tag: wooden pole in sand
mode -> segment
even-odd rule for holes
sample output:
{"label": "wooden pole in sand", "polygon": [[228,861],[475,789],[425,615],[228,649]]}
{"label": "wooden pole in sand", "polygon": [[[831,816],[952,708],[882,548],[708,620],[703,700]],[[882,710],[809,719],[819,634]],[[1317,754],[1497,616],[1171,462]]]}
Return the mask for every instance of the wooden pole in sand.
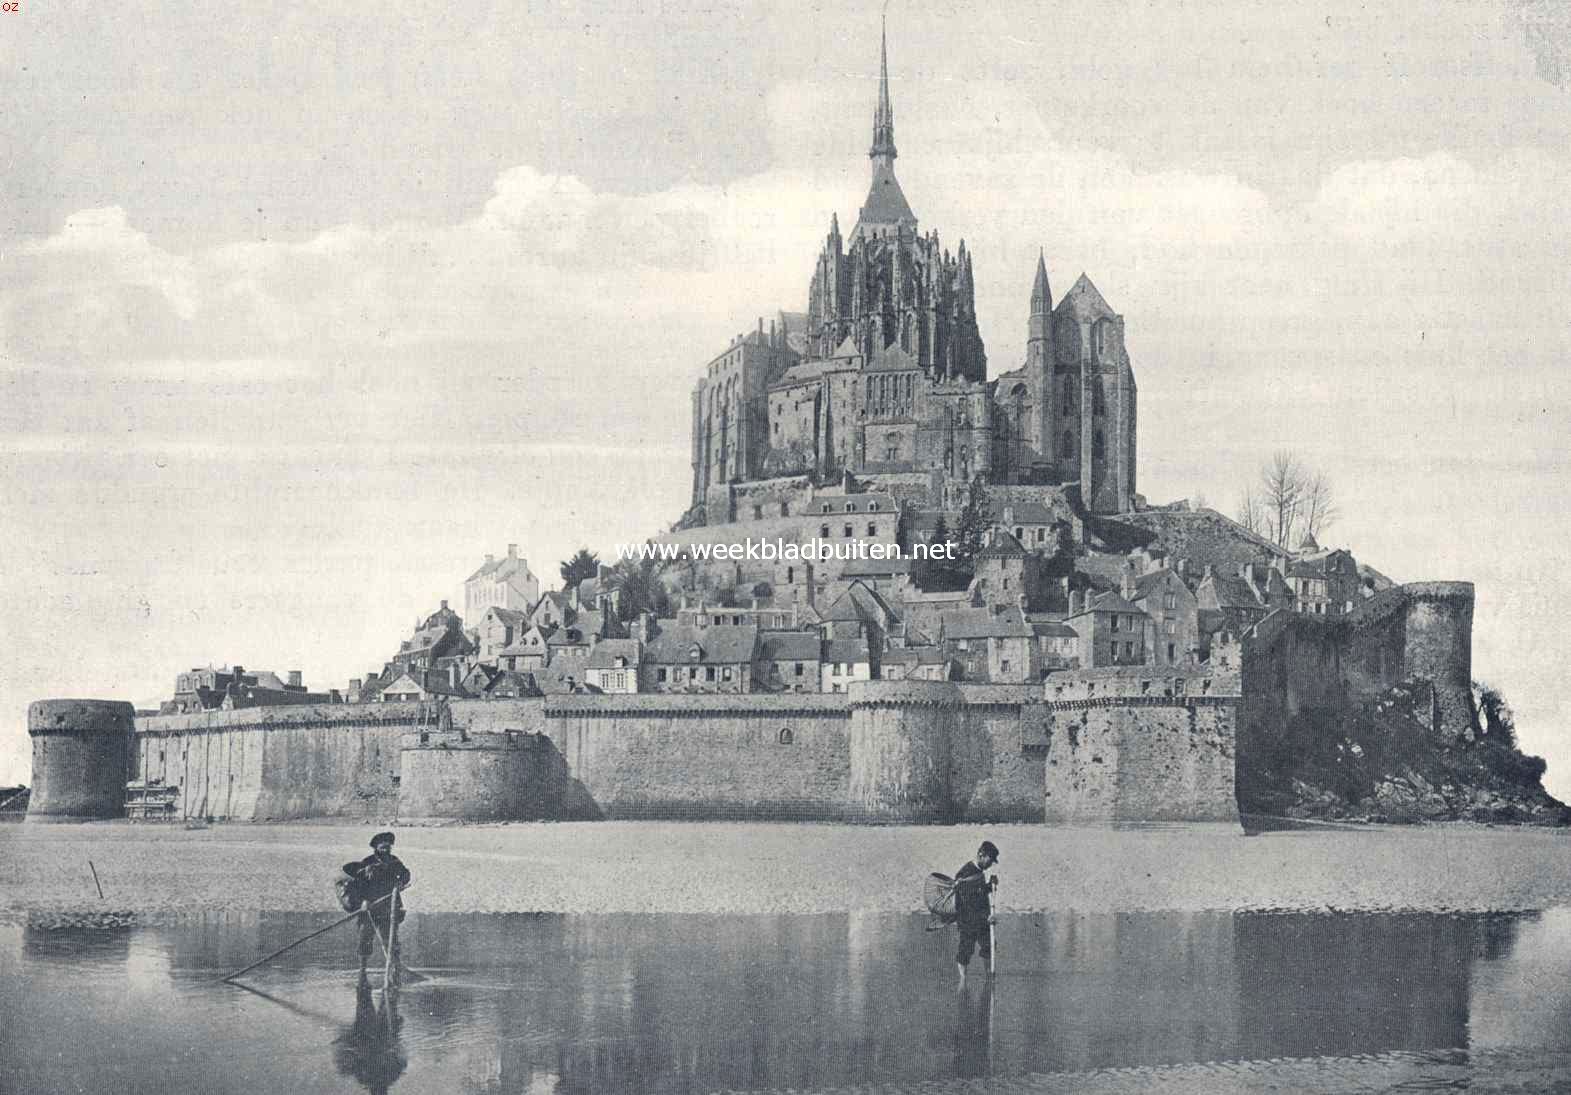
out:
{"label": "wooden pole in sand", "polygon": [[397,933],[397,916],[399,900],[399,891],[396,885],[391,895],[392,901],[390,907],[388,940],[384,971],[384,993],[391,984],[395,966],[395,952]]}
{"label": "wooden pole in sand", "polygon": [[331,924],[316,930],[273,952],[253,963],[222,978],[220,982],[228,982],[262,965],[299,945],[359,916],[373,905],[388,899],[384,897],[363,906],[361,910],[352,911]]}

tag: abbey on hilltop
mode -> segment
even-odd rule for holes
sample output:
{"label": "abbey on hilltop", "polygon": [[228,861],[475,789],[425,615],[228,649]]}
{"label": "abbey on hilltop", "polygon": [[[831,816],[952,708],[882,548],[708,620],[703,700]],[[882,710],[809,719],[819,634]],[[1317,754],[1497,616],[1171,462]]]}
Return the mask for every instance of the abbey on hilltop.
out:
{"label": "abbey on hilltop", "polygon": [[808,286],[807,312],[780,312],[769,328],[738,337],[708,364],[693,393],[692,444],[693,504],[702,504],[710,487],[804,473],[823,483],[849,473],[871,481],[925,474],[930,504],[939,505],[978,475],[991,484],[1076,484],[1083,507],[1097,513],[1123,513],[1135,507],[1136,387],[1125,346],[1123,321],[1083,273],[1055,308],[1044,258],[1039,258],[1032,287],[1025,362],[1018,368],[987,380],[987,356],[975,315],[973,258],[962,240],[951,255],[934,230],[924,234],[895,174],[896,146],[884,43],[871,149],[872,184],[848,239],[834,216]]}

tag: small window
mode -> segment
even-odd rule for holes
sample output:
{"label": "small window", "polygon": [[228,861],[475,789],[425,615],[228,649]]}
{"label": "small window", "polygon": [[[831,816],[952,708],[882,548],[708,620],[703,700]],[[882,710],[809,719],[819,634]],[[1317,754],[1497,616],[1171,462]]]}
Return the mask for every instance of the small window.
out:
{"label": "small window", "polygon": [[831,512],[831,506],[828,502],[822,504],[821,512],[826,514]]}
{"label": "small window", "polygon": [[762,518],[762,505],[754,505],[752,508],[753,512],[754,520]]}
{"label": "small window", "polygon": [[1120,630],[1120,621],[1121,617],[1117,613],[1111,615],[1111,630],[1115,632]]}
{"label": "small window", "polygon": [[782,728],[777,735],[777,743],[783,745],[790,745],[794,743],[794,736],[793,731],[789,728]]}
{"label": "small window", "polygon": [[794,675],[800,677],[804,675],[804,664],[798,661],[794,666]]}
{"label": "small window", "polygon": [[786,584],[794,584],[794,567],[787,567]]}
{"label": "small window", "polygon": [[1171,592],[1166,593],[1164,603],[1166,608],[1170,610],[1176,608],[1176,594],[1170,591]]}
{"label": "small window", "polygon": [[728,666],[723,667],[722,675],[722,679],[728,682],[732,680],[732,667]]}
{"label": "small window", "polygon": [[821,539],[827,539],[830,534],[830,530],[829,525],[823,523],[820,527],[819,534]]}
{"label": "small window", "polygon": [[1010,672],[1011,665],[1010,660],[1004,658],[1001,662],[1001,673],[1006,674]]}
{"label": "small window", "polygon": [[665,682],[667,679],[667,672],[666,668],[662,666],[657,668],[656,673],[656,680],[659,682]]}
{"label": "small window", "polygon": [[879,503],[877,501],[873,501],[869,503],[868,508],[869,512],[874,512],[878,511],[879,507]]}
{"label": "small window", "polygon": [[854,536],[853,524],[847,523],[844,526],[844,536],[847,538]]}
{"label": "small window", "polygon": [[1167,643],[1167,658],[1170,664],[1176,662],[1176,648],[1174,643]]}
{"label": "small window", "polygon": [[716,680],[715,667],[710,666],[705,669],[705,677],[706,681],[712,682]]}
{"label": "small window", "polygon": [[1176,633],[1175,629],[1176,625],[1174,620],[1170,618],[1164,621],[1164,629],[1166,634],[1171,636]]}
{"label": "small window", "polygon": [[877,535],[876,524],[870,521],[867,526],[867,537],[874,537]]}
{"label": "small window", "polygon": [[850,513],[855,511],[855,507],[854,503],[848,502],[845,505],[845,512]]}
{"label": "small window", "polygon": [[1024,536],[1023,527],[1017,525],[1014,529],[1014,535],[1017,540],[1023,540]]}
{"label": "small window", "polygon": [[1133,659],[1133,642],[1126,641],[1124,644],[1126,658]]}

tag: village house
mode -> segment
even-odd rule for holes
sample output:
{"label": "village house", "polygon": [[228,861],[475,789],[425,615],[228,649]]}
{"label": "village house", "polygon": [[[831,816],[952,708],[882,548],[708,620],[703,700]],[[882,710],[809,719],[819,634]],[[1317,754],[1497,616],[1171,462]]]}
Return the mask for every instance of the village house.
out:
{"label": "village house", "polygon": [[759,660],[761,685],[765,690],[783,692],[817,692],[821,686],[821,640],[817,631],[768,631],[761,636],[761,648]]}
{"label": "village house", "polygon": [[1192,665],[1199,659],[1202,645],[1199,634],[1197,599],[1174,568],[1165,566],[1132,578],[1132,597],[1127,598],[1149,618],[1145,664],[1165,666]]}
{"label": "village house", "polygon": [[1076,632],[1078,639],[1078,655],[1081,668],[1099,668],[1108,666],[1144,664],[1147,645],[1146,630],[1149,622],[1144,612],[1116,591],[1080,593],[1077,589],[1070,594],[1070,613],[1065,623]]}
{"label": "village house", "polygon": [[712,625],[706,628],[684,627],[672,620],[657,622],[654,637],[646,641],[639,691],[669,692],[747,693],[755,690],[756,668],[760,646],[758,629],[752,626]]}
{"label": "village house", "polygon": [[[951,679],[952,661],[946,658],[942,649],[935,645],[900,647],[887,650],[882,653],[880,661],[881,680],[919,680],[942,681]],[[954,672],[959,673],[959,666],[953,666]]]}
{"label": "village house", "polygon": [[584,678],[587,685],[607,693],[638,693],[642,650],[642,643],[637,639],[608,638],[597,641],[589,652],[584,668]]}
{"label": "village house", "polygon": [[478,654],[481,661],[496,664],[503,650],[513,644],[516,637],[529,627],[529,614],[526,610],[514,609],[491,605],[485,611],[477,628]]}
{"label": "village house", "polygon": [[828,693],[844,693],[853,681],[867,681],[875,678],[875,660],[871,647],[871,640],[863,637],[825,639],[823,643],[821,662],[820,691]]}
{"label": "village house", "polygon": [[481,620],[489,609],[496,607],[517,612],[527,612],[538,600],[540,595],[539,582],[530,571],[526,560],[518,555],[518,544],[508,544],[507,555],[499,560],[490,554],[486,554],[485,563],[465,581],[465,607],[464,618],[473,621]]}
{"label": "village house", "polygon": [[398,653],[393,656],[392,662],[398,669],[431,669],[438,659],[471,654],[476,650],[475,645],[464,631],[461,618],[449,608],[447,600],[441,600],[439,610],[422,620],[418,619],[411,639],[402,642]]}
{"label": "village house", "polygon": [[754,626],[762,631],[777,630],[793,631],[817,622],[816,614],[805,606],[791,603],[777,605],[756,603],[744,606],[725,606],[700,600],[693,604],[684,603],[677,611],[676,620],[678,626],[704,628],[715,625]]}
{"label": "village house", "polygon": [[549,636],[558,629],[556,625],[531,624],[519,633],[513,642],[498,653],[498,663],[502,669],[517,672],[532,672],[545,668],[550,659]]}
{"label": "village house", "polygon": [[1356,562],[1351,552],[1344,549],[1320,550],[1313,537],[1306,535],[1297,555],[1286,566],[1286,579],[1295,597],[1297,611],[1310,615],[1335,616],[1350,612],[1361,598],[1361,580]]}
{"label": "village house", "polygon": [[468,693],[450,680],[447,674],[415,668],[405,668],[398,672],[380,691],[379,700],[383,702],[421,702],[442,699],[452,700],[469,698]]}
{"label": "village house", "polygon": [[1026,616],[1036,643],[1036,662],[1040,676],[1045,677],[1052,672],[1079,668],[1079,640],[1075,630],[1060,619],[1032,614]]}
{"label": "village house", "polygon": [[971,607],[946,612],[940,619],[939,643],[946,657],[954,660],[961,665],[965,680],[998,683],[1023,683],[1038,677],[1034,656],[1035,636],[1020,607],[999,604]]}

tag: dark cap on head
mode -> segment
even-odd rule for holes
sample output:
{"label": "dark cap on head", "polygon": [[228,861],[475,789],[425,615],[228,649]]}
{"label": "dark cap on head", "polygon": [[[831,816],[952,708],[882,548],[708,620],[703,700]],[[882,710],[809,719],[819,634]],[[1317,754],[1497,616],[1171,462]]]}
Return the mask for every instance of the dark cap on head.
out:
{"label": "dark cap on head", "polygon": [[393,844],[395,839],[394,834],[389,831],[383,831],[375,834],[370,840],[370,846],[374,848],[381,843]]}
{"label": "dark cap on head", "polygon": [[990,841],[983,841],[979,849],[980,853],[987,855],[996,863],[999,859],[999,852],[996,846]]}

